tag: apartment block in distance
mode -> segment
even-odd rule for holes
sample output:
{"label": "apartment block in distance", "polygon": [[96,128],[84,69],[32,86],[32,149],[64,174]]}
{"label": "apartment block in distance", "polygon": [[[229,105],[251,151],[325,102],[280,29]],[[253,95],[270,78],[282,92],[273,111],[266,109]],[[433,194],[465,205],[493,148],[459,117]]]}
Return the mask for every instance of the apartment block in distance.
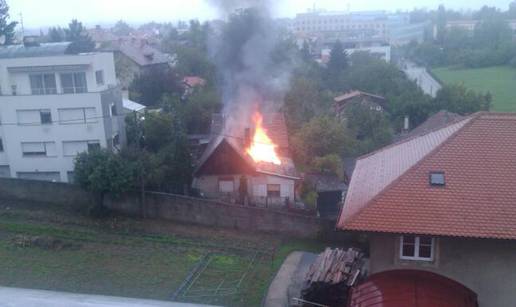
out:
{"label": "apartment block in distance", "polygon": [[98,52],[71,54],[67,52],[69,43],[55,43],[39,44],[33,42],[29,44],[0,47],[0,176],[60,182],[73,182],[74,157],[79,153],[97,148],[106,148],[115,151],[121,148],[125,142],[125,133],[121,92],[117,89],[113,52]]}

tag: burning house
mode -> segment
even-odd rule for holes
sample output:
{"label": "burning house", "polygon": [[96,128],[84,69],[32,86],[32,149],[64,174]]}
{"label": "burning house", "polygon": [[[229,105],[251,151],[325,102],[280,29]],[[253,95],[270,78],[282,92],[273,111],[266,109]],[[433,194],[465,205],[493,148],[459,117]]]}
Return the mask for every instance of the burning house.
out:
{"label": "burning house", "polygon": [[197,164],[194,174],[193,186],[200,191],[203,196],[241,204],[278,208],[292,207],[296,200],[296,185],[301,180],[290,156],[287,131],[283,114],[279,113],[255,113],[252,120],[248,125],[244,124],[242,130],[229,130],[225,129],[227,123],[224,117],[220,115],[214,116],[212,120],[212,139]]}

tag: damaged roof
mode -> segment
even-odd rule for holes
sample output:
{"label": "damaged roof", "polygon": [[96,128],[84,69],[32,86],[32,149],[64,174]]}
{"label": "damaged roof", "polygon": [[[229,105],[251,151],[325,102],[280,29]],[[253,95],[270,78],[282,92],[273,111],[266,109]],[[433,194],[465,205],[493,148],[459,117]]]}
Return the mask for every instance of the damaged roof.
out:
{"label": "damaged roof", "polygon": [[[231,135],[223,133],[224,125],[224,116],[221,114],[213,114],[212,119],[211,130],[212,138],[210,142],[198,162],[194,174],[202,173],[203,166],[210,160],[210,157],[216,153],[217,148],[223,144],[227,144],[249,166],[255,171],[260,173],[278,176],[295,179],[300,179],[300,176],[290,156],[283,151],[278,153],[281,163],[280,165],[264,162],[255,163],[252,159],[246,152],[244,146],[244,131],[240,134],[232,133]],[[288,148],[288,135],[283,113],[264,113],[263,116],[263,126],[271,140],[279,147]]]}
{"label": "damaged roof", "polygon": [[[271,140],[279,147],[284,148],[289,148],[288,133],[286,122],[283,113],[277,112],[270,113],[263,113],[263,124],[262,122],[263,127],[266,131]],[[220,113],[216,113],[212,115],[212,119],[210,132],[214,135],[220,135],[224,129],[225,122],[225,116]],[[244,129],[238,133],[233,132],[231,136],[238,138],[244,138]]]}
{"label": "damaged roof", "polygon": [[[516,138],[516,114],[505,113],[478,113],[441,128],[391,145],[358,159],[338,223],[337,228],[348,230],[487,238],[516,239]],[[438,186],[429,183],[430,173],[440,172],[444,174],[444,185]]]}

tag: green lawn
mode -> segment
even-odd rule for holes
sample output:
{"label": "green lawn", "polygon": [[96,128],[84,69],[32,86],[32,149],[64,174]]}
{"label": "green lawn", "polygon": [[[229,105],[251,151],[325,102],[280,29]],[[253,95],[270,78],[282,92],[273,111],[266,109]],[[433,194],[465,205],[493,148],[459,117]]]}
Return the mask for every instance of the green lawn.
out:
{"label": "green lawn", "polygon": [[471,89],[482,91],[490,91],[493,96],[493,102],[491,110],[501,112],[516,112],[516,69],[505,66],[492,67],[473,69],[457,69],[446,67],[432,69],[432,72],[442,81],[449,84],[460,83]]}
{"label": "green lawn", "polygon": [[[120,218],[101,221],[92,220],[76,213],[54,209],[45,210],[40,206],[19,206],[11,202],[0,201],[0,286],[20,287],[86,293],[170,300],[172,295],[191,271],[204,259],[208,259],[193,285],[175,299],[180,301],[204,303],[227,306],[259,306],[271,279],[288,253],[295,249],[319,251],[325,246],[317,242],[280,239],[276,237],[185,225],[177,225],[156,221],[145,221]],[[59,248],[42,246],[31,241],[27,244],[20,244],[26,238],[34,239],[35,237],[61,241],[66,244]],[[211,294],[216,288],[223,289],[217,296]]]}

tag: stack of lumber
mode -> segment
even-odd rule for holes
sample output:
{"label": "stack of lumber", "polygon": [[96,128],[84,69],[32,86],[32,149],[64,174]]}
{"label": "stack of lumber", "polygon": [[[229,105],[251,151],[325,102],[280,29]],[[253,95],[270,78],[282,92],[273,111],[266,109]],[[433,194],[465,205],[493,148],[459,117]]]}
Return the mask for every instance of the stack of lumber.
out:
{"label": "stack of lumber", "polygon": [[318,303],[327,306],[344,306],[348,296],[349,288],[354,285],[362,270],[363,262],[363,254],[360,250],[352,248],[345,250],[327,248],[324,252],[319,255],[309,269],[305,279],[305,284],[302,291],[302,295],[305,300]]}
{"label": "stack of lumber", "polygon": [[316,260],[311,266],[307,273],[306,280],[308,284],[316,282],[320,282],[330,284],[337,284],[345,281],[348,286],[352,286],[360,272],[361,261],[363,255],[359,250],[351,248],[347,250],[326,248],[326,250],[318,256]]}

